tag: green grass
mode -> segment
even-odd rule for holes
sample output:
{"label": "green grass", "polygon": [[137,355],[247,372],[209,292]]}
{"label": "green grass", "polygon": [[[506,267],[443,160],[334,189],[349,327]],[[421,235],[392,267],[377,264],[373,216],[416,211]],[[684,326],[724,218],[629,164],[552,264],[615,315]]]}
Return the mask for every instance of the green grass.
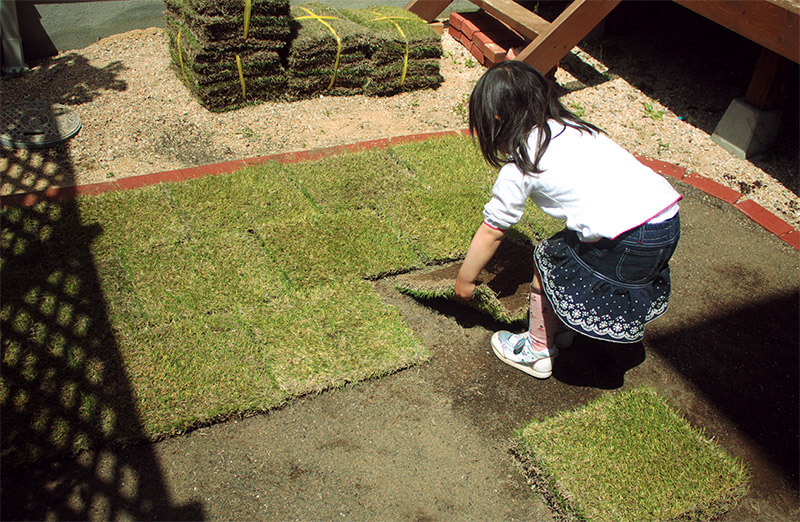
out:
{"label": "green grass", "polygon": [[[464,256],[497,172],[487,167],[468,137],[452,137],[340,155],[300,164],[263,164],[231,174],[28,207],[2,210],[0,310],[3,331],[0,388],[3,463],[12,465],[97,446],[165,436],[220,419],[277,408],[293,397],[384,374],[426,360],[430,355],[398,313],[375,294],[366,279],[423,266],[433,261]],[[554,229],[553,220],[533,213],[519,226],[523,234],[544,236]]]}
{"label": "green grass", "polygon": [[723,514],[745,495],[750,475],[743,464],[729,455],[717,444],[691,425],[650,388],[643,388],[604,396],[589,405],[526,426],[517,434],[517,451],[530,478],[543,491],[553,507],[566,517],[581,520],[603,520],[626,521],[686,519],[709,520]]}

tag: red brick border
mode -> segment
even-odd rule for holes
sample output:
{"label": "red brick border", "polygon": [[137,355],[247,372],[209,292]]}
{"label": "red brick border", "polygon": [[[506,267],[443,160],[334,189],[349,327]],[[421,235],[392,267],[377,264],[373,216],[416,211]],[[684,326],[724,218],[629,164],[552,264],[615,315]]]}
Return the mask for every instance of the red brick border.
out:
{"label": "red brick border", "polygon": [[[207,176],[230,173],[246,167],[268,162],[291,163],[320,159],[347,152],[386,148],[392,145],[414,142],[451,135],[469,135],[468,129],[462,129],[385,138],[325,148],[275,154],[156,173],[120,179],[113,181],[65,187],[56,187],[41,191],[13,194],[0,197],[0,207],[31,206],[43,201],[63,201],[79,196],[92,196],[110,191],[135,189],[160,183],[174,183]],[[637,155],[638,160],[660,174],[680,180],[732,205],[755,222],[796,249],[800,251],[800,230],[793,229],[791,225],[752,200],[743,200],[741,193],[679,166],[657,159]]]}
{"label": "red brick border", "polygon": [[744,200],[735,203],[735,206],[746,215],[780,238],[781,237],[793,232],[793,227],[783,220],[776,216],[754,201],[750,200]]}
{"label": "red brick border", "polygon": [[694,173],[690,173],[682,180],[685,182],[709,194],[729,203],[734,204],[742,197],[741,193],[735,190],[720,184],[710,179]]}

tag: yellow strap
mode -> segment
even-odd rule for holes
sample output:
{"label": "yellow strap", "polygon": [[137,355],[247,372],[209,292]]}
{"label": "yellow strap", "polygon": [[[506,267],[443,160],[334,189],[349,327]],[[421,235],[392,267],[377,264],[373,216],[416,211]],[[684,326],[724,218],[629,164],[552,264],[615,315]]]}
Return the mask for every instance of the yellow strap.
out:
{"label": "yellow strap", "polygon": [[181,29],[179,28],[176,45],[178,52],[179,61],[182,73],[188,85],[190,83],[186,72],[182,55],[181,38]]}
{"label": "yellow strap", "polygon": [[244,19],[244,39],[247,39],[251,14],[252,6],[252,0],[245,0]]}
{"label": "yellow strap", "polygon": [[339,17],[317,15],[310,10],[304,7],[299,7],[310,14],[306,16],[295,17],[296,20],[311,19],[317,20],[326,26],[330,30],[337,42],[337,52],[335,60],[333,74],[330,83],[326,89],[330,89],[334,84],[337,75],[342,47],[341,40],[335,30],[326,20],[339,20]]}
{"label": "yellow strap", "polygon": [[242,66],[239,54],[236,54],[236,61],[242,92],[242,97],[245,98],[246,96],[246,90],[245,83]]}
{"label": "yellow strap", "polygon": [[370,21],[372,22],[386,20],[392,23],[397,29],[401,36],[405,41],[405,53],[403,63],[403,67],[400,82],[400,86],[403,86],[406,77],[409,57],[409,41],[401,27],[395,20],[412,20],[408,17],[395,16],[393,17],[384,15],[376,11],[372,12],[380,17]]}

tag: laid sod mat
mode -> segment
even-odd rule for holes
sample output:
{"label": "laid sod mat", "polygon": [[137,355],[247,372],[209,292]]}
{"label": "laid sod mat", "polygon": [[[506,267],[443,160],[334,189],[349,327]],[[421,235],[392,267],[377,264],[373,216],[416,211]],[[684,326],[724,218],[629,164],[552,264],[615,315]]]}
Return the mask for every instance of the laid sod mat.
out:
{"label": "laid sod mat", "polygon": [[746,494],[750,475],[744,465],[695,428],[652,389],[641,388],[604,396],[587,406],[540,421],[534,421],[518,432],[514,451],[533,486],[541,491],[558,517],[567,520],[592,520],[625,521],[689,519],[694,520],[710,520],[727,512]]}
{"label": "laid sod mat", "polygon": [[[430,355],[396,310],[381,301],[369,280],[464,256],[497,172],[486,166],[469,137],[456,136],[340,155],[313,162],[289,164],[268,163],[225,175],[22,208],[3,208],[0,268],[0,327],[3,333],[0,379],[0,420],[3,426],[2,464],[11,466],[105,445],[162,437],[233,416],[271,410],[298,396],[381,375],[427,360]],[[541,232],[553,227],[552,220],[541,219]]]}

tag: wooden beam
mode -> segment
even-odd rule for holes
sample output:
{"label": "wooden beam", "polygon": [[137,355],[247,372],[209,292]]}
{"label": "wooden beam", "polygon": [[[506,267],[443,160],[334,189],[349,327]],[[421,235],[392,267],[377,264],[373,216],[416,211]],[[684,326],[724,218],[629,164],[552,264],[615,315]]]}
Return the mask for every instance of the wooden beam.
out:
{"label": "wooden beam", "polygon": [[550,23],[522,6],[516,2],[509,0],[470,0],[476,5],[514,30],[523,36],[531,40],[535,39],[539,35],[546,31],[550,27]]}
{"label": "wooden beam", "polygon": [[593,29],[619,4],[620,0],[574,0],[550,25],[547,31],[541,34],[534,40],[519,54],[517,58],[537,68],[542,74],[546,74],[553,70],[564,56]]}
{"label": "wooden beam", "polygon": [[775,0],[673,0],[677,3],[703,16],[796,63],[800,63],[800,7],[790,2]]}
{"label": "wooden beam", "polygon": [[452,2],[452,0],[411,0],[406,4],[405,9],[415,14],[424,20],[430,22],[437,18]]}

